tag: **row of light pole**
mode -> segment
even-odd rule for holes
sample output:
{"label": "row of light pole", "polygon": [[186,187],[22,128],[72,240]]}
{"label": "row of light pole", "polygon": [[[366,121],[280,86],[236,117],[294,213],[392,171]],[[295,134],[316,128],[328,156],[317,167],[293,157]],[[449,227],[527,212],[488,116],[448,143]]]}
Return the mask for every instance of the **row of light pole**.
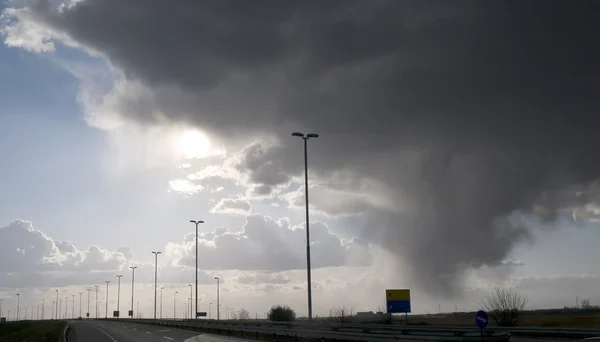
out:
{"label": "row of light pole", "polygon": [[[64,297],[65,308],[63,312],[62,307],[63,297],[59,297],[59,290],[56,290],[56,301],[51,302],[53,306],[52,315],[52,319],[58,319],[63,313],[65,318],[69,318],[68,311],[68,302],[69,296]],[[100,314],[98,293],[99,285],[95,285],[96,293],[95,318],[98,318]],[[112,281],[105,281],[107,286],[106,293],[106,299],[105,318],[108,318],[109,285]],[[120,286],[122,275],[116,275],[118,279],[117,311],[120,311]],[[156,296],[157,282],[157,269],[155,264],[155,308],[154,317],[157,318],[157,300]],[[20,310],[20,293],[17,293],[17,299],[16,320],[19,320]],[[133,309],[134,293],[134,274],[136,266],[131,267],[133,275],[132,280],[132,307]],[[162,301],[164,287],[161,287],[160,310],[160,317],[162,320],[163,307],[162,309],[163,299]],[[79,297],[80,301],[79,306],[79,316],[82,317],[82,296],[83,292],[79,292]],[[213,277],[217,282],[217,301],[219,301],[220,291],[219,287],[220,279],[219,277]],[[88,296],[88,317],[90,317],[90,304],[91,288],[87,288]],[[72,295],[72,317],[75,318],[75,294]],[[44,319],[45,302],[42,298],[42,319]],[[2,310],[3,300],[0,298],[0,317],[2,317]],[[189,315],[192,316],[192,304],[190,299]],[[156,257],[162,252],[152,252]],[[190,288],[190,297],[192,293],[192,285],[188,285]],[[217,307],[217,316],[219,319],[219,311]],[[174,311],[177,305],[174,302]],[[38,306],[38,318],[39,316],[39,304]],[[176,291],[175,296],[180,292]],[[33,314],[33,306],[32,307],[32,316]],[[176,317],[176,311],[174,317]]]}
{"label": "row of light pole", "polygon": [[[52,302],[51,319],[57,319],[64,314],[63,318],[64,317],[69,317],[68,312],[68,300],[69,296],[64,297],[65,299],[65,310],[59,309],[60,306],[62,309],[62,298],[58,298],[58,290],[56,290],[57,294],[57,300]],[[32,320],[34,316],[34,308],[36,308],[36,313],[35,315],[36,319],[45,319],[45,299],[41,299],[41,304],[33,305],[31,307],[31,314],[30,316]],[[9,313],[14,310],[15,314],[17,322],[21,317],[20,297],[21,293],[17,293],[17,305],[16,309],[12,310],[8,310],[8,314]],[[74,294],[70,296],[73,298],[72,305],[72,313],[71,317],[75,317],[75,296]],[[0,317],[2,317],[3,310],[2,309],[3,299],[0,299]],[[81,311],[81,292],[80,294],[80,313]],[[25,307],[25,316],[27,316],[27,307]]]}
{"label": "row of light pole", "polygon": [[[304,159],[305,185],[304,189],[305,193],[306,229],[306,247],[307,269],[307,281],[308,323],[312,324],[312,293],[311,270],[310,245],[309,216],[308,174],[308,160],[307,143],[309,139],[317,138],[320,136],[315,133],[306,134],[298,132],[293,132],[292,136],[301,138],[304,142]],[[194,298],[195,313],[194,318],[197,319],[198,315],[198,225],[205,221],[195,220],[190,220],[195,226],[196,241],[195,244],[195,298],[191,293],[192,289],[190,284],[190,299]],[[154,311],[154,319],[157,319],[157,268],[158,256],[162,252],[151,251],[155,256],[155,278]],[[134,303],[134,290],[135,270],[138,266],[131,266],[132,272],[132,281],[131,316],[133,319]],[[219,277],[214,277],[217,282],[217,320],[220,319]],[[122,275],[117,275],[119,282],[118,288],[117,311],[120,309],[120,282]],[[108,286],[111,281],[105,281],[107,285],[106,304],[106,317],[108,317]],[[56,317],[58,317],[60,302],[58,295],[58,290],[56,290],[57,294],[56,303]],[[98,316],[98,285],[96,285],[96,319]],[[19,317],[19,305],[20,295],[17,294],[18,299],[17,310],[17,321]],[[89,314],[89,297],[91,289],[88,289],[88,316]],[[160,316],[162,317],[162,292],[164,286],[161,290],[161,312]],[[2,303],[0,298],[0,317],[2,310]],[[69,298],[65,297],[65,309]],[[177,291],[174,293],[174,297],[179,292]],[[192,303],[190,303],[190,314],[191,310]],[[80,303],[81,301],[81,292],[80,294]],[[174,303],[174,312],[175,310],[175,301]]]}

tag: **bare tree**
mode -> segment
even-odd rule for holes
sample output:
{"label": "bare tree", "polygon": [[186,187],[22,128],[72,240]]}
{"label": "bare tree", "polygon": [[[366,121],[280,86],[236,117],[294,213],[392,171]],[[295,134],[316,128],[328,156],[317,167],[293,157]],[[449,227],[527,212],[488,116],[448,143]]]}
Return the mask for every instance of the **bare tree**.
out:
{"label": "bare tree", "polygon": [[584,309],[588,309],[592,308],[590,300],[586,299],[585,299],[583,300],[582,300],[581,304],[581,308]]}
{"label": "bare tree", "polygon": [[247,310],[243,309],[241,309],[238,314],[238,319],[241,320],[248,320],[250,318],[250,314]]}
{"label": "bare tree", "polygon": [[350,322],[353,315],[353,310],[351,309],[349,310],[344,307],[333,309],[331,311],[331,320],[336,323],[346,323]]}
{"label": "bare tree", "polygon": [[527,298],[522,293],[508,289],[497,288],[485,297],[482,304],[483,309],[488,312],[488,314],[499,326],[512,327],[517,326],[519,323],[520,312],[523,311],[527,303]]}

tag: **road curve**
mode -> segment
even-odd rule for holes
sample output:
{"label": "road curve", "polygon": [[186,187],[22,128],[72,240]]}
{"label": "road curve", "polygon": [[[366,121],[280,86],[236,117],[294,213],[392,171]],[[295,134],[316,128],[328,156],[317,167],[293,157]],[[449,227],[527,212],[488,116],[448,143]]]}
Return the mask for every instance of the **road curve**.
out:
{"label": "road curve", "polygon": [[69,341],[74,342],[167,342],[171,341],[176,342],[250,342],[250,340],[227,336],[207,334],[184,330],[163,327],[143,324],[130,323],[124,320],[123,322],[83,320],[83,321],[70,321],[71,332]]}

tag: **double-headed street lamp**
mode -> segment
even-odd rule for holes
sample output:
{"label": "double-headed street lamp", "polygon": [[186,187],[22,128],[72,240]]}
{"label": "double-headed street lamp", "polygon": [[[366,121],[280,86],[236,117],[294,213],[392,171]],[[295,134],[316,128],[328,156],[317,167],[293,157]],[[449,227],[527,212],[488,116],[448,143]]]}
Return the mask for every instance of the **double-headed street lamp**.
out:
{"label": "double-headed street lamp", "polygon": [[[190,287],[190,295],[189,310],[190,320],[192,317],[192,303],[191,299],[193,299],[192,292],[192,286],[191,284],[187,285]],[[186,310],[188,309],[186,306]]]}
{"label": "double-headed street lamp", "polygon": [[161,287],[160,305],[160,318],[162,321],[163,307],[163,293],[164,287]]}
{"label": "double-headed street lamp", "polygon": [[307,278],[308,300],[308,321],[310,325],[312,322],[312,301],[311,278],[311,272],[310,249],[310,244],[309,221],[309,209],[308,186],[308,172],[307,141],[311,138],[317,138],[320,136],[315,133],[306,134],[298,132],[294,132],[291,136],[299,137],[304,140],[304,153],[305,175],[305,195],[306,217],[306,226],[307,270]]}
{"label": "double-headed street lamp", "polygon": [[152,252],[155,256],[155,285],[154,312],[154,318],[156,321],[157,315],[157,259],[159,254],[161,254],[161,252],[157,252],[153,251]]}
{"label": "double-headed street lamp", "polygon": [[117,307],[117,314],[118,314],[117,318],[120,318],[120,291],[121,277],[124,275],[116,275],[116,276],[118,279],[118,290]]}
{"label": "double-headed street lamp", "polygon": [[19,321],[19,317],[20,305],[20,295],[21,294],[17,293],[18,302],[17,305],[16,320]]}
{"label": "double-headed street lamp", "polygon": [[174,303],[173,301],[174,309],[174,317],[172,318],[176,319],[176,294],[178,294],[178,291],[175,291],[174,296]]}
{"label": "double-headed street lamp", "polygon": [[95,316],[97,320],[99,312],[98,307],[98,291],[99,285],[95,285],[96,291],[96,300],[95,309],[96,313]]}
{"label": "double-headed street lamp", "polygon": [[59,319],[59,293],[58,289],[54,291],[56,291],[56,313],[55,318],[58,319]]}
{"label": "double-headed street lamp", "polygon": [[65,299],[65,319],[68,319],[68,296],[66,296]]}
{"label": "double-headed street lamp", "polygon": [[134,316],[133,314],[134,310],[134,285],[135,273],[135,269],[138,267],[136,266],[130,266],[130,267],[132,270],[132,297],[131,306],[131,317],[133,320]]}
{"label": "double-headed street lamp", "polygon": [[[202,223],[204,223],[204,221],[194,220],[190,220],[191,223],[195,224],[195,234],[196,232],[195,239],[196,239],[195,244],[195,264],[196,262],[195,269],[195,306],[196,314],[198,311],[198,225]],[[194,318],[198,318],[194,314]]]}
{"label": "double-headed street lamp", "polygon": [[109,285],[110,281],[108,279],[106,282],[105,280],[107,290],[106,293],[106,298],[105,317],[107,320],[108,316],[108,306],[109,298],[108,300],[109,290]]}
{"label": "double-headed street lamp", "polygon": [[214,277],[215,280],[217,280],[217,320],[220,320],[220,291],[219,287],[220,279],[219,277]]}
{"label": "double-headed street lamp", "polygon": [[90,313],[90,299],[91,289],[87,289],[88,293],[87,313],[86,315],[88,319],[91,318]]}

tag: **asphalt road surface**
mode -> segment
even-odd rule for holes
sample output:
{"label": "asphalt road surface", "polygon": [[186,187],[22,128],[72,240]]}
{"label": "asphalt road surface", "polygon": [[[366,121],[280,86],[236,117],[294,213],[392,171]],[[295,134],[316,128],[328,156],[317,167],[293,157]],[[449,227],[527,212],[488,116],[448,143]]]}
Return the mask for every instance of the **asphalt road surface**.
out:
{"label": "asphalt road surface", "polygon": [[70,341],[79,342],[165,342],[173,341],[178,342],[249,342],[250,340],[227,336],[204,334],[197,332],[183,330],[157,326],[124,322],[88,321],[70,321],[71,330]]}
{"label": "asphalt road surface", "polygon": [[[71,330],[70,341],[77,342],[165,342],[173,341],[176,342],[255,342],[257,341],[222,335],[204,334],[197,332],[151,325],[131,323],[126,321],[121,322],[109,321],[83,321],[70,321]],[[576,339],[542,339],[519,337],[513,336],[510,342],[571,342]],[[405,340],[415,342],[414,338]]]}

